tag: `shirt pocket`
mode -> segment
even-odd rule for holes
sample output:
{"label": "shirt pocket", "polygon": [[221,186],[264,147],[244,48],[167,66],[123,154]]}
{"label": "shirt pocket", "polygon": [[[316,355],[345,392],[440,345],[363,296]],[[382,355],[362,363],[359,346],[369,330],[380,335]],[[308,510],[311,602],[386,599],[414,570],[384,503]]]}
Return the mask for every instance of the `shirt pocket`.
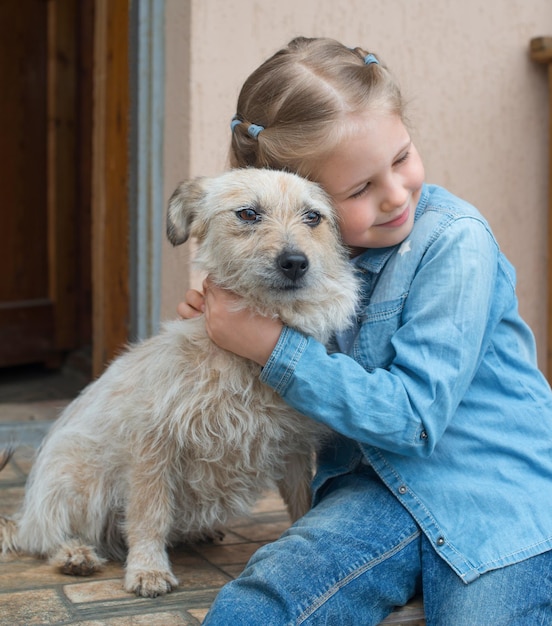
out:
{"label": "shirt pocket", "polygon": [[393,337],[401,324],[403,308],[408,294],[404,294],[397,298],[381,302],[369,303],[359,317],[360,329],[353,345],[352,352],[353,358],[367,370],[371,371],[377,368],[389,368],[395,356],[395,352],[392,341]]}

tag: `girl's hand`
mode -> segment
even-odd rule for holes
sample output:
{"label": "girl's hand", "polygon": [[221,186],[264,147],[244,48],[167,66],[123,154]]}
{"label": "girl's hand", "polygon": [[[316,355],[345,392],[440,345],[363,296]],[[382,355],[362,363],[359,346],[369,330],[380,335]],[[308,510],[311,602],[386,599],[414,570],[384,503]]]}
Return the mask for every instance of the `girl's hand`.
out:
{"label": "girl's hand", "polygon": [[180,317],[187,319],[198,317],[204,314],[205,306],[205,301],[204,294],[194,289],[189,289],[185,295],[185,302],[178,303],[177,312]]}
{"label": "girl's hand", "polygon": [[[208,278],[203,282],[204,292],[204,307],[207,332],[212,341],[222,348],[246,358],[252,360],[262,366],[266,364],[280,336],[283,326],[281,321],[256,314],[247,309],[238,309],[239,297],[229,291],[216,287]],[[194,297],[194,309],[198,302]]]}

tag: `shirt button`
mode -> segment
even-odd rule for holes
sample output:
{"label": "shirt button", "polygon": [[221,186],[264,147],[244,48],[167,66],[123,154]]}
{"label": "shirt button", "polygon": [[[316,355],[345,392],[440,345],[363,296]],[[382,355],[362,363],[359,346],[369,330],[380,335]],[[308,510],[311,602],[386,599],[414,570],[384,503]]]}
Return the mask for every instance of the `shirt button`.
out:
{"label": "shirt button", "polygon": [[398,491],[401,495],[405,495],[403,494],[407,493],[407,487],[403,485],[401,485],[402,486],[399,486]]}
{"label": "shirt button", "polygon": [[420,437],[423,441],[424,440],[428,438],[427,432],[424,430],[423,429],[420,435]]}
{"label": "shirt button", "polygon": [[445,544],[445,540],[444,537],[440,536],[441,537],[438,537],[436,542],[438,546],[443,546]]}

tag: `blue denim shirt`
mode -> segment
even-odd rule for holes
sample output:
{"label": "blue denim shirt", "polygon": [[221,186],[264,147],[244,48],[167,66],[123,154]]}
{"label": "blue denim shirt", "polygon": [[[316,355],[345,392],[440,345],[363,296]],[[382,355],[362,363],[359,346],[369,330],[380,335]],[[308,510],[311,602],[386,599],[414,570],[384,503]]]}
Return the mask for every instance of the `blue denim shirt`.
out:
{"label": "blue denim shirt", "polygon": [[518,314],[514,270],[500,250],[487,223],[475,208],[437,186],[424,185],[412,232],[402,244],[389,248],[368,250],[355,262],[363,284],[362,300],[349,353],[329,353],[323,345],[286,326],[261,377],[298,411],[330,426],[339,435],[322,451],[314,485],[317,489],[329,478],[354,469],[361,462],[368,462],[416,520],[437,551],[466,583],[484,572],[518,562],[552,548],[552,392],[537,366],[533,334]]}

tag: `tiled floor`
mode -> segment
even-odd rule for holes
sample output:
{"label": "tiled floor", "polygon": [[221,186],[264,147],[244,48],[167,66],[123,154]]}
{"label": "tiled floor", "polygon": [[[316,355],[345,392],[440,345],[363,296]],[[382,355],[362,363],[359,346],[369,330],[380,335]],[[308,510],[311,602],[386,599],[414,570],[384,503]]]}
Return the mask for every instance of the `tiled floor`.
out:
{"label": "tiled floor", "polygon": [[[282,502],[276,494],[268,493],[259,503],[249,518],[236,520],[222,542],[179,547],[171,551],[171,560],[181,586],[169,595],[153,599],[135,598],[122,590],[122,567],[120,563],[109,563],[102,572],[89,578],[67,576],[55,571],[45,562],[26,556],[0,561],[0,626],[70,625],[87,626],[177,626],[200,624],[220,587],[240,573],[251,554],[260,546],[277,538],[288,527],[288,519]],[[23,496],[25,479],[31,465],[35,447],[62,406],[70,400],[87,381],[76,372],[44,372],[31,368],[10,374],[3,371],[0,381],[0,449],[16,439],[19,443],[15,455],[0,475],[0,512],[5,515],[15,512]],[[388,617],[385,624],[424,625],[420,603],[415,603]],[[252,617],[251,626],[267,626],[256,622]]]}

